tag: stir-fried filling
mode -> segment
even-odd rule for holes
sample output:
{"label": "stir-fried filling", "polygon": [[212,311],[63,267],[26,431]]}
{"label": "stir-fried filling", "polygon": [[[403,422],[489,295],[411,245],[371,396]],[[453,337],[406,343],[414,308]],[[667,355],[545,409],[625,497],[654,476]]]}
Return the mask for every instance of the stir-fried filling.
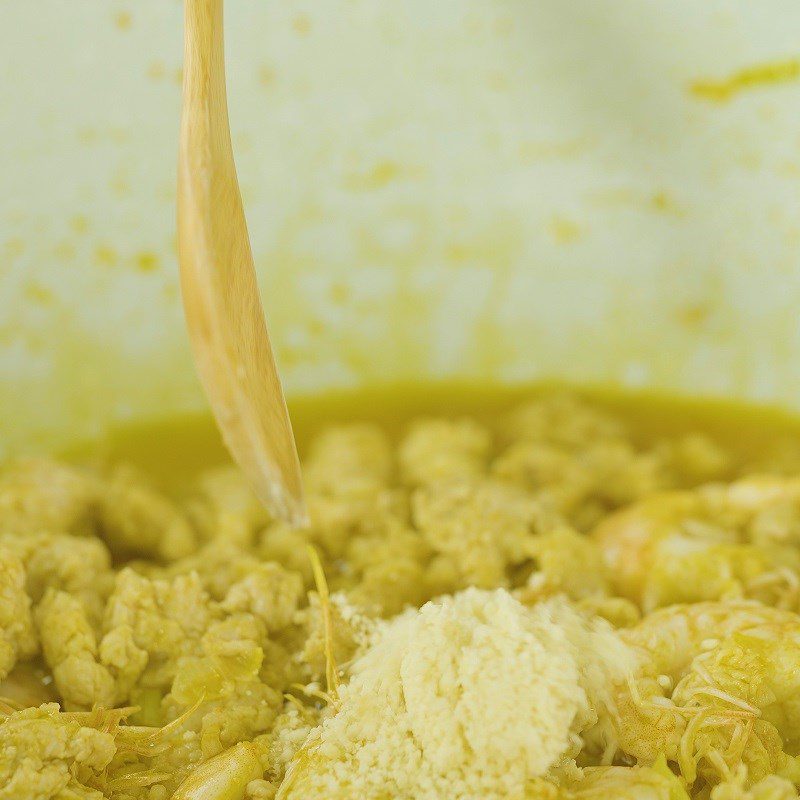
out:
{"label": "stir-fried filling", "polygon": [[641,440],[620,417],[569,395],[542,396],[489,425],[468,417],[416,419],[397,440],[367,422],[329,428],[315,439],[303,463],[311,525],[298,531],[269,518],[232,468],[210,469],[180,496],[167,496],[129,465],[93,470],[42,458],[10,462],[0,470],[0,800],[169,800],[602,800],[782,800],[796,797],[800,778],[800,452],[791,448],[747,457],[703,431]]}

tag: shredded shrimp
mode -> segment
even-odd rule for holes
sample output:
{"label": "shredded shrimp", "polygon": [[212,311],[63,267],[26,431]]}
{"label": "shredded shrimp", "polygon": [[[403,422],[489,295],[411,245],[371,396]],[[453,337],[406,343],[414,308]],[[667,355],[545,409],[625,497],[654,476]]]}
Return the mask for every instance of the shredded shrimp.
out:
{"label": "shredded shrimp", "polygon": [[663,756],[656,761],[653,767],[627,767],[615,766],[588,768],[584,770],[581,779],[573,783],[565,792],[567,800],[606,800],[610,798],[617,800],[690,800],[685,787],[676,775],[671,772]]}
{"label": "shredded shrimp", "polygon": [[796,772],[797,766],[793,755],[800,732],[800,706],[795,699],[800,695],[800,616],[753,601],[699,603],[675,606],[652,613],[634,628],[620,632],[623,639],[641,652],[642,662],[638,676],[619,701],[619,749],[645,762],[662,752],[674,763],[689,786],[700,777],[712,782],[731,780],[739,766],[744,766],[753,781],[773,773]]}
{"label": "shredded shrimp", "polygon": [[601,548],[615,591],[639,603],[646,612],[671,603],[747,597],[758,599],[767,604],[797,608],[800,568],[800,480],[760,475],[728,484],[711,485],[693,491],[669,492],[652,495],[627,509],[607,517],[594,530],[592,535]]}
{"label": "shredded shrimp", "polygon": [[248,783],[262,777],[263,771],[255,750],[250,743],[240,743],[207,761],[193,771],[172,795],[172,800],[243,800]]}

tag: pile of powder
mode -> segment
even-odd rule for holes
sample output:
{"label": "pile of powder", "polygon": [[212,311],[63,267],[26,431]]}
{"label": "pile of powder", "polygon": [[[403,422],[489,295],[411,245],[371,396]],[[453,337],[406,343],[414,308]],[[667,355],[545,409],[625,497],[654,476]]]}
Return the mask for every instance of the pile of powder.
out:
{"label": "pile of powder", "polygon": [[605,710],[613,683],[623,680],[631,665],[631,655],[609,626],[601,621],[589,621],[562,599],[550,600],[528,609],[504,590],[486,591],[472,589],[434,602],[385,623],[378,629],[372,646],[353,664],[351,681],[340,689],[340,706],[310,736],[290,767],[278,798],[289,800],[387,800],[514,800],[525,796],[525,786],[576,750],[577,736],[597,720],[597,710]]}

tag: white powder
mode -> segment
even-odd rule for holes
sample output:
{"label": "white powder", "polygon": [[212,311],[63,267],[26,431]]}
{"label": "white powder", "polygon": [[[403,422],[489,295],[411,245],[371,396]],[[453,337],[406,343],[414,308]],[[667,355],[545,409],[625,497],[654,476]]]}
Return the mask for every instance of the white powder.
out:
{"label": "white powder", "polygon": [[524,797],[526,782],[547,772],[569,750],[577,735],[596,720],[595,708],[604,704],[612,683],[622,679],[630,663],[627,650],[610,628],[600,623],[589,623],[563,600],[551,600],[528,610],[504,590],[484,591],[473,589],[425,605],[419,612],[410,612],[382,625],[368,651],[355,663],[350,683],[341,689],[341,708],[314,731],[289,771],[280,797],[295,800],[337,800],[348,797],[370,800],[507,800]]}

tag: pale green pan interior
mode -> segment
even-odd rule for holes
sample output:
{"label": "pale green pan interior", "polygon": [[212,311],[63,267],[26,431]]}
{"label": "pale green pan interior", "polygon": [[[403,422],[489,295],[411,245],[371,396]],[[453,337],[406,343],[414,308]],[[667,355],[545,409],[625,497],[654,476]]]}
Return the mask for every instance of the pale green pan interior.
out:
{"label": "pale green pan interior", "polygon": [[[227,0],[231,118],[239,168],[266,308],[289,394],[417,378],[519,383],[548,377],[800,405],[800,4],[793,0],[319,0]],[[181,3],[176,0],[0,0],[0,440],[7,449],[61,446],[119,423],[203,409],[182,326],[174,244],[175,171],[181,54]]]}

